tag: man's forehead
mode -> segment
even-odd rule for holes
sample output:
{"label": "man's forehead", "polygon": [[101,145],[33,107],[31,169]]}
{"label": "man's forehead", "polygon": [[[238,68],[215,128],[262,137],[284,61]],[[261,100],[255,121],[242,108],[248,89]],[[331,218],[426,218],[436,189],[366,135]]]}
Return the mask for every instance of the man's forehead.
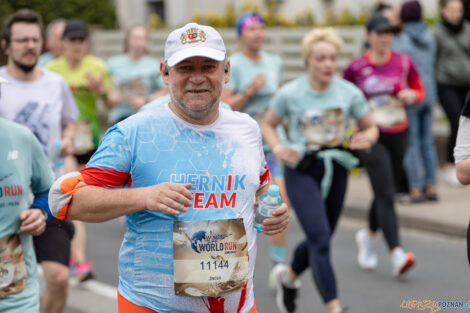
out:
{"label": "man's forehead", "polygon": [[182,64],[186,64],[203,63],[220,63],[224,61],[218,61],[207,57],[195,56],[183,60],[177,64],[176,65]]}
{"label": "man's forehead", "polygon": [[32,31],[38,31],[36,32],[40,34],[40,29],[39,25],[35,23],[17,22],[11,26],[11,33],[17,33],[21,32],[22,33],[26,32],[30,33]]}

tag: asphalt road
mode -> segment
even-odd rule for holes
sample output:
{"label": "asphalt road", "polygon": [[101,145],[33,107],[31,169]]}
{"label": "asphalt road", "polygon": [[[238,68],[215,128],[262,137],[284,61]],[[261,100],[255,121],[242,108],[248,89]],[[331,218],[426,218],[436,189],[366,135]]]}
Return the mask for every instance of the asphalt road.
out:
{"label": "asphalt road", "polygon": [[[350,307],[349,313],[386,313],[419,311],[415,308],[401,308],[403,301],[423,300],[442,301],[461,301],[465,303],[470,301],[470,271],[465,254],[466,248],[463,240],[408,230],[402,231],[402,244],[404,248],[415,253],[418,265],[405,277],[398,280],[392,277],[390,261],[383,239],[378,244],[379,265],[376,271],[368,272],[361,270],[356,263],[356,248],[353,235],[364,223],[356,220],[342,219],[333,241],[332,257],[336,272],[340,298],[343,304]],[[95,273],[98,281],[115,288],[118,282],[117,271],[117,255],[125,227],[117,220],[104,223],[87,225],[88,235],[87,257],[96,263]],[[71,289],[67,313],[118,312],[111,292],[102,292],[100,286],[95,287],[92,281],[89,286],[73,287]],[[259,247],[255,273],[255,296],[259,313],[278,313],[273,296],[267,287],[269,262],[268,258],[268,239],[261,235],[258,241]],[[302,287],[298,301],[298,313],[326,312],[316,290],[313,285],[310,270],[301,277]],[[292,249],[304,237],[294,217],[289,233],[288,243],[290,260]],[[454,309],[442,308],[440,312],[462,312],[466,309]],[[421,312],[432,312],[431,308],[422,308]],[[92,306],[88,305],[91,301],[96,304]]]}

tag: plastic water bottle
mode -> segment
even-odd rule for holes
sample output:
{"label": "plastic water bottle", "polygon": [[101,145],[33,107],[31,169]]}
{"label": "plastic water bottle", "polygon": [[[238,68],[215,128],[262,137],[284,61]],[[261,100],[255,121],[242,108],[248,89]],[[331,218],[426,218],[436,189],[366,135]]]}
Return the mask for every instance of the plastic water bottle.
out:
{"label": "plastic water bottle", "polygon": [[56,169],[60,168],[64,165],[65,161],[63,157],[62,159],[60,156],[60,152],[61,146],[62,145],[61,140],[57,140],[54,144],[53,155],[53,165]]}
{"label": "plastic water bottle", "polygon": [[272,217],[272,211],[277,208],[282,204],[282,200],[279,193],[279,187],[276,185],[270,185],[267,192],[263,193],[260,197],[259,204],[256,211],[255,216],[254,228],[256,229],[258,233],[262,232],[261,226],[263,222],[263,220],[267,218]]}

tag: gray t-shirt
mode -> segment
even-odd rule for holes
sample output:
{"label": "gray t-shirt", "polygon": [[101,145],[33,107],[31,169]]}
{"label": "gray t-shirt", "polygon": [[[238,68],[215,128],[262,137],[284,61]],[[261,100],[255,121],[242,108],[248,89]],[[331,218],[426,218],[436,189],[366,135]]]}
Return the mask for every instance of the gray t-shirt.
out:
{"label": "gray t-shirt", "polygon": [[41,144],[54,172],[59,178],[63,173],[63,168],[54,168],[53,164],[54,152],[54,146],[57,141],[61,140],[62,129],[68,123],[77,119],[78,111],[72,94],[65,80],[58,74],[41,67],[43,74],[40,79],[33,81],[21,81],[17,80],[8,74],[6,67],[0,67],[0,75],[10,82],[0,86],[1,90],[0,107],[0,117],[13,121],[26,126],[33,132]]}

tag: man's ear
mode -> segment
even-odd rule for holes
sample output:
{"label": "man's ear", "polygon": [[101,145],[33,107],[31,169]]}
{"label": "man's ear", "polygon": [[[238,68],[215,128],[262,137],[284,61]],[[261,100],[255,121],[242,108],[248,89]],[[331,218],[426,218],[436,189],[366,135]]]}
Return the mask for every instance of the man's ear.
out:
{"label": "man's ear", "polygon": [[7,43],[6,39],[2,39],[0,43],[0,45],[1,49],[4,51],[5,55],[8,48],[8,41]]}
{"label": "man's ear", "polygon": [[161,62],[160,65],[160,70],[162,77],[163,80],[166,86],[167,85],[168,87],[168,77],[169,73],[168,68],[164,62]]}
{"label": "man's ear", "polygon": [[224,68],[225,74],[225,84],[227,84],[229,82],[230,78],[230,73],[231,67],[230,62],[229,60],[225,66],[225,70]]}

